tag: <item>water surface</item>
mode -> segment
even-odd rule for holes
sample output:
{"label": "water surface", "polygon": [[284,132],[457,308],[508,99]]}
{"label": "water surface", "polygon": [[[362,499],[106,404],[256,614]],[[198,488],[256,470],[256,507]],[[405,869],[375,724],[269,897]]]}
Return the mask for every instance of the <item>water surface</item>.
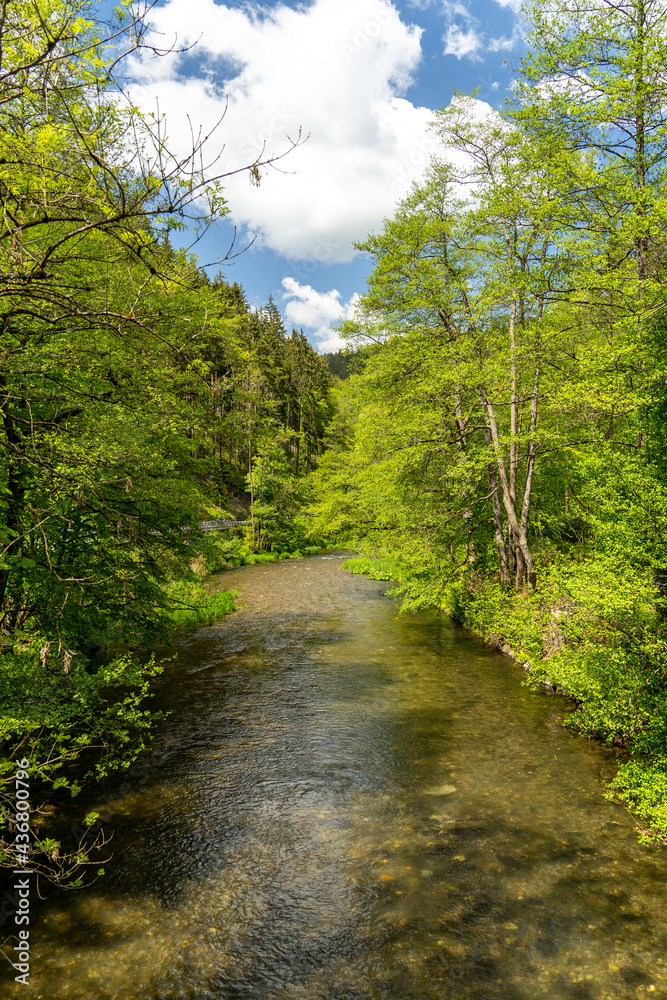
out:
{"label": "water surface", "polygon": [[[216,625],[181,637],[177,660],[166,670],[159,698],[173,713],[160,727],[154,747],[98,805],[107,829],[114,829],[114,858],[102,882],[44,907],[34,932],[31,997],[47,1000],[496,1000],[667,998],[666,945],[667,858],[638,844],[630,815],[603,799],[602,779],[614,772],[614,754],[563,730],[564,700],[526,691],[521,668],[462,633],[435,612],[397,616],[396,604],[382,593],[387,585],[346,574],[339,557],[331,556],[244,568],[221,575],[219,586],[238,589],[245,607]],[[7,997],[24,995],[10,984]]]}

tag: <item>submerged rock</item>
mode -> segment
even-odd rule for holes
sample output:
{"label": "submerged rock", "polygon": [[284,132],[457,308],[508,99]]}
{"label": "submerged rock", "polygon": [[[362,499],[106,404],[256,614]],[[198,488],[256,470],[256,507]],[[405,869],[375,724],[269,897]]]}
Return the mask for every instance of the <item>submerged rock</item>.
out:
{"label": "submerged rock", "polygon": [[450,795],[456,792],[458,790],[455,786],[448,784],[437,786],[424,790],[424,794],[434,796],[443,796]]}

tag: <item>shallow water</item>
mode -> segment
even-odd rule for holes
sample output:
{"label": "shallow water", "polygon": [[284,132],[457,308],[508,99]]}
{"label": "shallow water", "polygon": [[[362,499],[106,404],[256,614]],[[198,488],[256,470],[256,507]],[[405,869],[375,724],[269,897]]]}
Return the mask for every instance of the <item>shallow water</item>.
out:
{"label": "shallow water", "polygon": [[[220,576],[219,586],[238,589],[246,606],[215,626],[185,635],[163,679],[160,698],[174,713],[161,725],[154,748],[98,806],[107,829],[115,830],[112,861],[102,882],[43,907],[33,929],[32,999],[141,1000],[498,1000],[667,997],[667,855],[640,846],[626,810],[604,801],[602,781],[616,766],[612,752],[570,734],[560,725],[568,703],[521,687],[522,669],[459,631],[434,612],[399,617],[384,584],[346,574],[340,557],[330,556],[244,568]],[[6,985],[6,997],[22,996],[22,986]]]}

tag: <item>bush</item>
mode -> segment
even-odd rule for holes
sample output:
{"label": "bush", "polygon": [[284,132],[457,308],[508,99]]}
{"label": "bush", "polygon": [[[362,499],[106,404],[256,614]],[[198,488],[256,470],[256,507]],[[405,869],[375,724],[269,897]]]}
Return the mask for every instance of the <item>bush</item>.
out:
{"label": "bush", "polygon": [[322,547],[317,545],[302,545],[299,549],[291,550],[276,546],[271,552],[255,551],[248,540],[235,537],[231,538],[218,532],[211,532],[206,538],[202,546],[205,569],[209,572],[215,572],[244,565],[252,565],[262,563],[270,563],[285,559],[298,558],[318,553]]}

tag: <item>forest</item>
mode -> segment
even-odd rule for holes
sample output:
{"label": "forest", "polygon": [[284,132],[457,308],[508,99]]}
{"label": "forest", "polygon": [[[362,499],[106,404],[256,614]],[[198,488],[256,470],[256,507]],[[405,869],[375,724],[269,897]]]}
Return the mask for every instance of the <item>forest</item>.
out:
{"label": "forest", "polygon": [[[622,763],[608,793],[633,807],[647,841],[667,842],[667,458],[667,320],[663,298],[667,262],[665,14],[649,0],[585,11],[539,0],[531,8],[530,49],[503,110],[486,114],[474,95],[456,95],[431,123],[443,151],[383,226],[356,247],[373,265],[354,318],[341,324],[350,350],[323,359],[300,331],[287,332],[274,302],[253,310],[238,285],[208,274],[179,241],[227,213],[223,179],[201,168],[199,147],[183,160],[170,154],[160,125],[120,99],[115,69],[124,49],[144,45],[141,21],[96,22],[85,3],[37,0],[30,6],[3,8],[0,121],[0,319],[2,327],[0,479],[0,714],[5,830],[16,759],[28,758],[45,805],[32,831],[31,864],[62,885],[77,886],[92,855],[86,845],[67,853],[49,828],[49,815],[82,784],[128,766],[146,746],[156,718],[146,697],[160,668],[151,652],[180,626],[210,620],[233,609],[233,595],[207,596],[202,577],[244,558],[274,558],[325,544],[350,547],[361,553],[350,569],[391,581],[406,610],[434,606],[525,665],[527,683],[566,693],[578,706],[569,721],[578,731],[621,748]],[[229,518],[251,522],[235,534],[204,534],[200,522]],[[17,863],[10,835],[3,843],[3,865]]]}

